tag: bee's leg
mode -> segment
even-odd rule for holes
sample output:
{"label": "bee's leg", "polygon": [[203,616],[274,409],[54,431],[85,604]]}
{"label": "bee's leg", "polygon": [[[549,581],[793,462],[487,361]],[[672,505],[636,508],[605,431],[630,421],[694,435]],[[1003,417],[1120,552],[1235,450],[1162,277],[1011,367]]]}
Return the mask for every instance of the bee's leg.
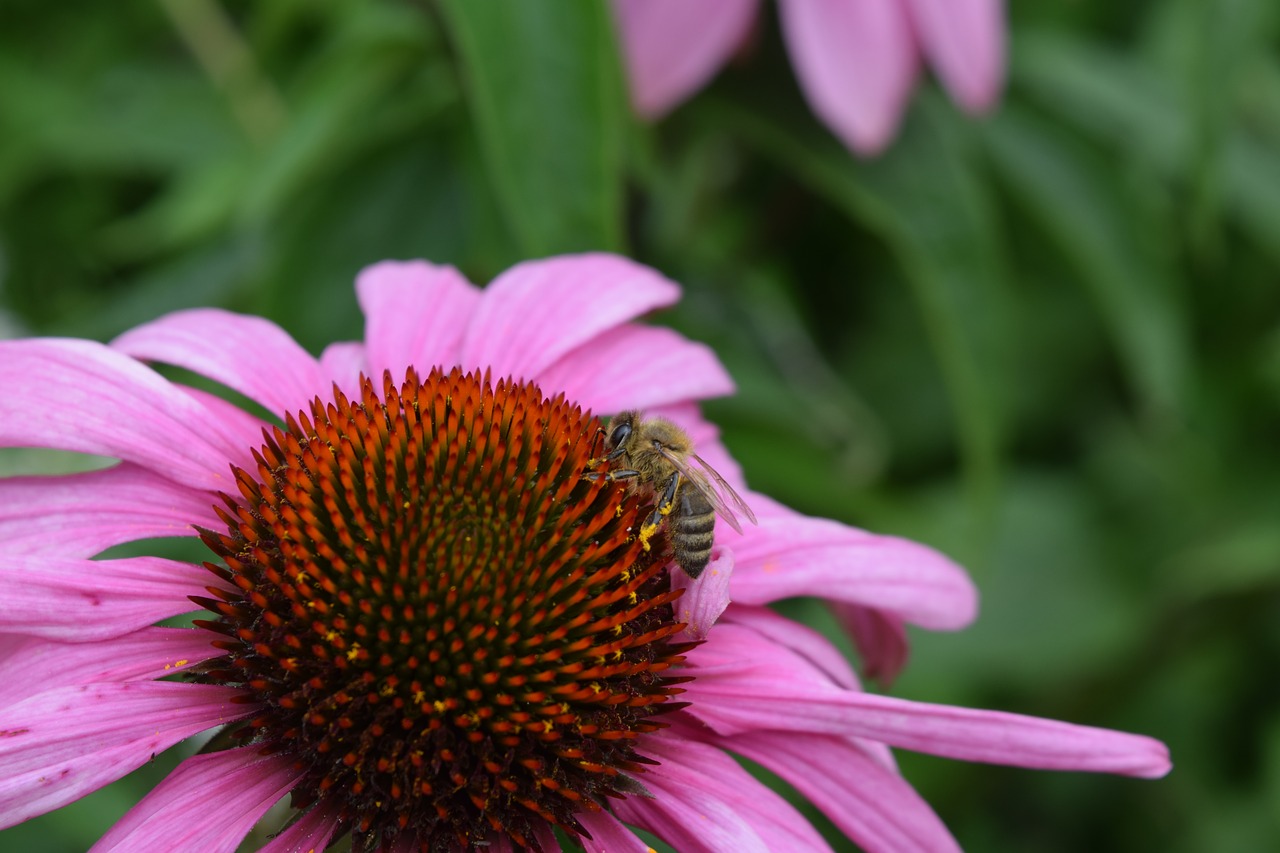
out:
{"label": "bee's leg", "polygon": [[626,451],[624,445],[620,445],[602,457],[589,459],[588,462],[588,467],[594,467],[604,462],[611,462],[621,457]]}
{"label": "bee's leg", "polygon": [[677,491],[682,478],[679,472],[675,472],[668,481],[655,508],[640,529],[639,540],[646,551],[650,550],[649,541],[657,531],[664,521],[675,510]]}
{"label": "bee's leg", "polygon": [[[603,481],[612,482],[637,479],[640,475],[638,471],[631,469],[615,469],[604,471],[589,471],[582,474],[581,479],[593,482]],[[615,511],[620,516],[623,511],[623,504],[619,503]],[[644,549],[648,550],[647,542]]]}
{"label": "bee's leg", "polygon": [[581,479],[588,480],[593,482],[602,480],[612,482],[637,478],[641,475],[638,471],[630,469],[616,469],[607,471],[591,471],[585,472],[581,475]]}
{"label": "bee's leg", "polygon": [[607,433],[604,427],[598,427],[592,439],[591,448],[592,458],[587,462],[588,467],[594,467],[604,460],[595,456],[597,444],[600,442],[601,437],[606,435]]}

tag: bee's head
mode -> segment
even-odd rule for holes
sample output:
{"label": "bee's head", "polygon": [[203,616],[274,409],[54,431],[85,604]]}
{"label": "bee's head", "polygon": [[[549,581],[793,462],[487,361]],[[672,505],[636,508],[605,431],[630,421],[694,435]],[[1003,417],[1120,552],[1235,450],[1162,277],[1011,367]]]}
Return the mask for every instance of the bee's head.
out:
{"label": "bee's head", "polygon": [[626,411],[620,413],[611,419],[606,440],[607,449],[612,450],[624,445],[632,433],[637,414],[633,411]]}

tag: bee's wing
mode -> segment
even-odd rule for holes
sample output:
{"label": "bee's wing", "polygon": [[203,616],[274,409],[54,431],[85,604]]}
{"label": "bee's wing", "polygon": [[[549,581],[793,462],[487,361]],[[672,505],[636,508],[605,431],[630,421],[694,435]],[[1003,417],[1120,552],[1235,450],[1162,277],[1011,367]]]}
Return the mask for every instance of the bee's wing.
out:
{"label": "bee's wing", "polygon": [[708,501],[716,513],[722,518],[738,533],[742,534],[742,528],[730,504],[740,512],[753,524],[758,524],[754,513],[733,488],[716,470],[694,453],[689,454],[689,458],[697,467],[679,456],[671,452],[664,446],[658,445],[658,450],[689,483],[699,490]]}

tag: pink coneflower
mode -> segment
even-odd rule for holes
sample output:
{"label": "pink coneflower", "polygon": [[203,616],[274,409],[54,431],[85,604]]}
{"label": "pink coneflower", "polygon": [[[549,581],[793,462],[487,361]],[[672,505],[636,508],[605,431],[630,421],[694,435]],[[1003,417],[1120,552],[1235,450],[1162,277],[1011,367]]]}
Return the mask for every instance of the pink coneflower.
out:
{"label": "pink coneflower", "polygon": [[[785,40],[803,91],[814,111],[851,150],[869,155],[880,150],[893,138],[915,81],[921,54],[926,56],[955,101],[969,112],[984,112],[997,100],[1003,76],[1004,52],[1003,0],[778,0]],[[744,41],[756,16],[758,0],[613,0],[635,107],[644,117],[658,118],[702,87]]]}
{"label": "pink coneflower", "polygon": [[[83,797],[189,736],[220,728],[204,753],[188,759],[109,831],[94,850],[233,850],[271,806],[289,794],[295,819],[261,849],[316,852],[346,836],[362,851],[555,850],[557,829],[592,851],[645,851],[628,826],[644,828],[682,850],[827,850],[823,840],[790,804],[742,770],[731,755],[753,759],[788,780],[866,850],[953,849],[955,841],[894,767],[891,745],[974,761],[1158,777],[1170,768],[1165,747],[1148,738],[1009,714],[923,704],[864,693],[844,659],[824,638],[764,606],[785,596],[812,595],[840,601],[891,636],[903,622],[953,629],[973,618],[975,591],[961,570],[929,548],[801,515],[747,492],[760,526],[721,534],[709,567],[695,583],[673,566],[665,533],[643,543],[633,533],[653,507],[652,493],[582,478],[597,448],[599,421],[584,412],[641,408],[685,425],[703,455],[740,489],[743,481],[692,401],[731,390],[726,374],[708,348],[632,319],[678,298],[675,284],[621,257],[590,255],[521,263],[480,292],[452,269],[422,262],[381,264],[362,273],[356,288],[367,319],[366,342],[333,344],[316,360],[270,322],[215,310],[179,311],[106,344],[47,338],[0,343],[0,446],[56,448],[117,458],[115,467],[74,475],[0,479],[0,523],[5,591],[0,604],[0,826],[9,826]],[[92,559],[122,542],[198,535],[211,550],[204,566],[153,557]],[[222,383],[280,418],[276,424],[155,373],[144,360],[174,364]],[[159,627],[154,623],[192,610],[204,608],[194,628]]]}

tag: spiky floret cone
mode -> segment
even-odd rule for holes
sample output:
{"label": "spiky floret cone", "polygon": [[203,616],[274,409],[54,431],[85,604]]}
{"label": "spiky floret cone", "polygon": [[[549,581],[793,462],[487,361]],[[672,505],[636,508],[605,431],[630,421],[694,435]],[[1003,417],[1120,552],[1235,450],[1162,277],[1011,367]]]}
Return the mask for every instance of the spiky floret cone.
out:
{"label": "spiky floret cone", "polygon": [[412,371],[398,388],[388,373],[380,391],[362,379],[360,400],[320,401],[267,436],[254,472],[236,469],[239,497],[223,496],[228,533],[201,532],[226,565],[206,564],[219,580],[198,603],[219,617],[201,624],[226,636],[205,678],[242,687],[262,707],[237,734],[296,757],[304,777],[293,793],[294,805],[337,807],[353,833],[356,849],[466,850],[502,835],[534,850],[551,825],[579,833],[575,814],[643,788],[632,778],[649,762],[637,749],[637,738],[662,726],[654,717],[681,704],[669,701],[682,677],[669,675],[689,646],[669,641],[684,626],[674,622],[664,541],[646,552],[629,532],[638,528],[650,501],[611,484],[583,481],[600,424],[560,397],[548,401],[535,386],[453,371],[420,378]]}

